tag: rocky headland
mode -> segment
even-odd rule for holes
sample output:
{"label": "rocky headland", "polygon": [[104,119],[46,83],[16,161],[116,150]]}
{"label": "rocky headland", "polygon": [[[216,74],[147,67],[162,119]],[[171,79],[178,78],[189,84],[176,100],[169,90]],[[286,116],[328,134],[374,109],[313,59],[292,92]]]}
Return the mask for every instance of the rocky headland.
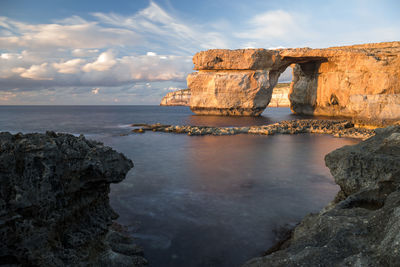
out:
{"label": "rocky headland", "polygon": [[293,230],[288,239],[281,242],[267,253],[268,255],[250,260],[244,266],[372,266],[400,266],[400,126],[392,126],[382,129],[376,129],[376,135],[371,138],[356,145],[342,147],[330,153],[325,157],[325,161],[340,189],[334,201],[319,213],[306,216],[298,226]]}
{"label": "rocky headland", "polygon": [[293,78],[290,88],[289,100],[292,111],[299,114],[335,116],[343,116],[368,120],[400,120],[400,42],[389,42],[317,49],[305,48],[268,50],[264,49],[240,49],[236,50],[214,49],[197,53],[193,56],[194,69],[198,71],[188,75],[187,84],[191,92],[190,106],[192,111],[198,114],[229,115],[245,115],[256,116],[261,114],[271,101],[272,94],[281,73],[290,65],[293,69]]}
{"label": "rocky headland", "polygon": [[143,133],[146,131],[151,131],[176,133],[191,135],[225,135],[248,134],[266,135],[283,134],[299,134],[304,133],[329,134],[338,137],[347,137],[365,139],[371,137],[375,132],[371,129],[356,127],[350,120],[323,120],[309,119],[307,120],[301,120],[283,121],[269,125],[242,127],[219,127],[180,125],[150,124],[132,124],[131,126],[136,128],[131,131],[137,133]]}
{"label": "rocky headland", "polygon": [[290,107],[289,95],[290,91],[290,83],[279,83],[274,87],[270,102],[267,107]]}
{"label": "rocky headland", "polygon": [[133,167],[133,163],[123,155],[98,142],[67,134],[57,134],[52,131],[45,134],[20,134],[0,133],[0,176],[1,180],[0,195],[0,265],[5,264],[12,266],[142,266],[147,264],[142,251],[131,238],[118,231],[118,227],[112,227],[113,220],[118,217],[109,204],[110,183],[117,183],[123,180],[127,172]]}
{"label": "rocky headland", "polygon": [[161,106],[188,106],[190,102],[190,98],[191,94],[190,89],[181,89],[183,90],[179,90],[172,92],[167,93],[162,99],[160,103]]}
{"label": "rocky headland", "polygon": [[[160,103],[161,106],[190,106],[190,101],[191,93],[190,89],[183,89],[172,92],[167,93],[162,99]],[[289,97],[290,87],[290,83],[278,83],[275,87],[272,94],[271,100],[268,107],[289,107],[290,105]]]}

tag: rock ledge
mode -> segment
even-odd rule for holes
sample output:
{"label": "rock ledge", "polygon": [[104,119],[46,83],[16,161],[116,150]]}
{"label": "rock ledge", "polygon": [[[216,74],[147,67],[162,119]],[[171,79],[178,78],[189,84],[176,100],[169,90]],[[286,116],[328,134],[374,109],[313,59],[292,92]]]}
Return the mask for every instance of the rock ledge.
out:
{"label": "rock ledge", "polygon": [[142,266],[146,263],[141,250],[133,244],[131,239],[109,228],[112,223],[118,216],[109,205],[109,197],[110,183],[117,183],[123,180],[127,172],[133,167],[133,163],[123,155],[96,141],[89,141],[82,136],[78,138],[68,134],[57,134],[52,131],[45,134],[20,134],[0,133],[0,176],[1,180],[0,197],[0,262],[14,266]]}

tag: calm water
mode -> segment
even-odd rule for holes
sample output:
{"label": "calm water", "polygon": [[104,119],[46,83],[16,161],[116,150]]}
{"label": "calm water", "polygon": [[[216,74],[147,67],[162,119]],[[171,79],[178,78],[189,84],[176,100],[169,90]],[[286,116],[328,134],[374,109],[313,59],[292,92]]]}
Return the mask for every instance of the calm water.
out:
{"label": "calm water", "polygon": [[275,232],[286,225],[293,225],[308,213],[318,211],[330,201],[338,190],[323,160],[325,154],[341,146],[358,142],[352,139],[343,139],[320,135],[296,135],[256,136],[248,135],[226,136],[191,136],[148,132],[144,134],[119,135],[130,132],[129,123],[157,123],[226,126],[260,125],[298,117],[291,115],[288,108],[269,108],[258,118],[236,118],[205,116],[194,116],[187,107],[129,106],[30,106],[26,107],[0,106],[0,131],[21,132],[42,132],[49,130],[78,134],[82,133],[91,138],[101,141],[126,155],[134,161],[135,165],[123,182],[112,186],[110,197],[112,206],[120,215],[119,222],[128,226],[129,231],[145,249],[145,255],[153,266],[238,266],[252,257],[258,256],[274,242]]}

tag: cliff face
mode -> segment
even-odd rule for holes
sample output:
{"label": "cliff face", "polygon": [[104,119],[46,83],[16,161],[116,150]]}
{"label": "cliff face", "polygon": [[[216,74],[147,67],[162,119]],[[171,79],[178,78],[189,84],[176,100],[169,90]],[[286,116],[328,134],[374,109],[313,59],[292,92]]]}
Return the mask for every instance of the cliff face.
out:
{"label": "cliff face", "polygon": [[290,83],[278,83],[273,90],[272,96],[269,105],[268,103],[268,107],[290,107],[289,95],[290,91]]}
{"label": "cliff face", "polygon": [[345,116],[369,119],[400,119],[400,42],[383,43],[316,49],[307,48],[270,50],[260,49],[249,49],[231,50],[217,49],[200,52],[192,58],[197,72],[188,75],[187,82],[192,94],[190,102],[191,109],[198,114],[259,115],[270,102],[271,96],[280,74],[289,66],[293,65],[293,80],[291,84],[290,105],[293,112],[303,114],[325,115],[332,116]]}
{"label": "cliff face", "polygon": [[[190,89],[183,89],[176,91],[167,93],[162,99],[160,103],[161,106],[190,106],[190,101],[191,93]],[[280,84],[278,83],[274,89],[271,98],[271,100],[268,106],[271,107],[290,107],[289,97],[290,87],[290,83],[284,83]]]}
{"label": "cliff face", "polygon": [[183,89],[176,91],[167,93],[162,99],[160,103],[161,106],[188,106],[190,102],[191,93],[189,89]]}
{"label": "cliff face", "polygon": [[325,161],[341,190],[336,197],[335,201],[318,214],[307,215],[300,224],[294,230],[289,239],[278,247],[278,251],[267,256],[254,259],[248,262],[245,266],[400,266],[400,138],[400,126],[391,126],[384,129],[377,129],[375,136],[354,146],[346,146],[332,152],[326,156]]}
{"label": "cliff face", "polygon": [[83,136],[78,138],[71,135],[49,132],[45,134],[12,135],[8,133],[0,133],[0,176],[1,180],[0,195],[0,263],[16,264],[14,266],[126,266],[141,265],[146,262],[139,256],[140,252],[130,239],[108,229],[114,219],[118,217],[109,204],[108,196],[110,183],[117,183],[124,179],[125,175],[133,166],[132,162],[123,155],[97,142],[86,140]]}

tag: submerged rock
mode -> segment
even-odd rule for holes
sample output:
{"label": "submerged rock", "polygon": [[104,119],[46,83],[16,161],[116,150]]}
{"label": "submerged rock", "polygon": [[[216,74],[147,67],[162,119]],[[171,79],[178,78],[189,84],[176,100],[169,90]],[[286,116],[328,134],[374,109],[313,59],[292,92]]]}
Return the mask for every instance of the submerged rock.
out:
{"label": "submerged rock", "polygon": [[178,125],[146,124],[132,124],[132,127],[143,126],[143,128],[133,129],[132,132],[137,133],[142,133],[146,131],[164,132],[181,133],[185,133],[189,135],[225,135],[248,134],[266,135],[281,134],[295,134],[306,133],[329,134],[338,137],[346,137],[366,139],[370,137],[374,134],[374,130],[355,127],[351,121],[345,120],[292,120],[290,121],[283,121],[273,124],[261,126],[239,127],[221,127]]}
{"label": "submerged rock", "polygon": [[375,136],[356,145],[343,147],[332,152],[326,156],[325,161],[341,190],[334,201],[318,214],[307,215],[300,224],[293,231],[290,239],[282,244],[279,250],[267,256],[253,259],[248,262],[243,266],[400,266],[400,126],[393,126],[383,129],[377,129]]}
{"label": "submerged rock", "polygon": [[139,250],[134,245],[130,239],[117,232],[109,230],[112,220],[118,217],[109,204],[110,183],[117,183],[123,180],[127,172],[133,167],[133,163],[123,155],[96,141],[89,141],[82,136],[77,137],[67,134],[57,134],[52,131],[45,134],[20,134],[0,133],[0,263],[16,266],[140,266],[146,263]]}

